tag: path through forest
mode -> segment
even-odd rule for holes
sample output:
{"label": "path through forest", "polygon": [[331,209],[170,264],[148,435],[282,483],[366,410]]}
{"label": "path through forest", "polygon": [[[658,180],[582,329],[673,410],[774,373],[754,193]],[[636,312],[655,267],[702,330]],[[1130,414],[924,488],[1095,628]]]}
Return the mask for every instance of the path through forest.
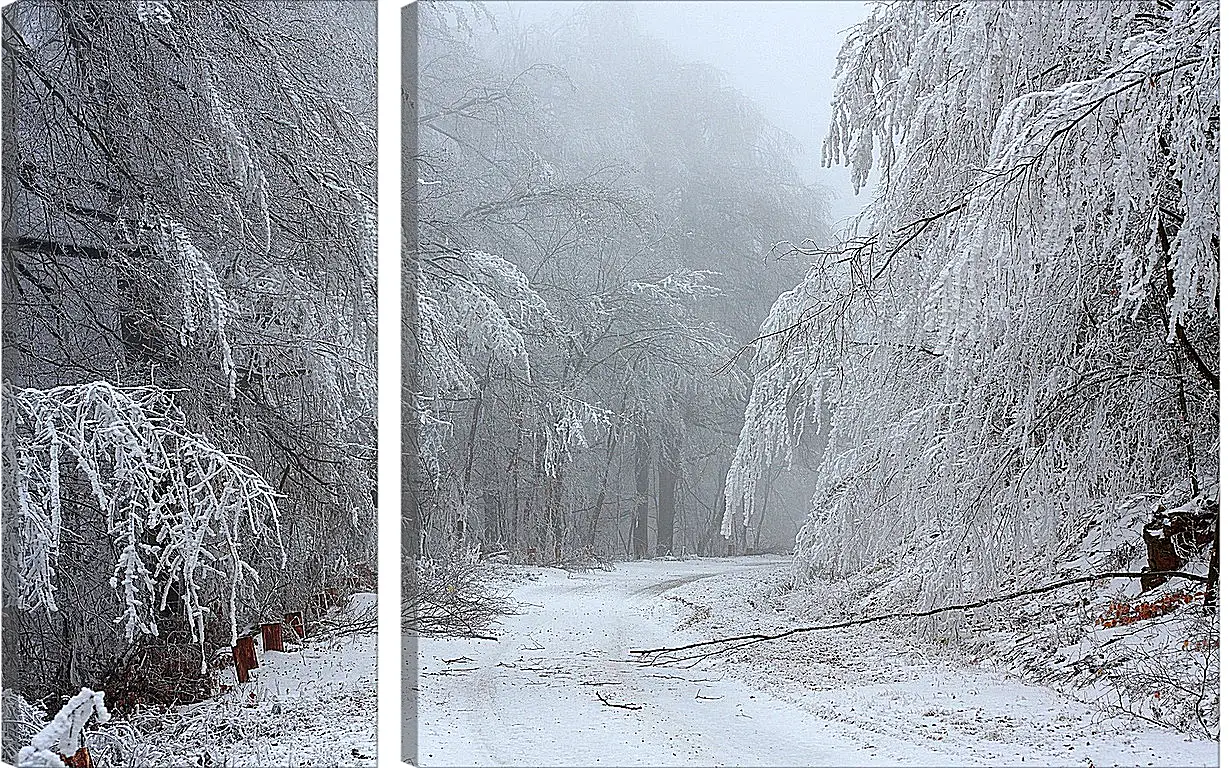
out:
{"label": "path through forest", "polygon": [[[419,645],[419,762],[425,766],[496,765],[1103,765],[1216,765],[1218,745],[1149,726],[1142,721],[1106,715],[1047,688],[1023,684],[1000,673],[923,656],[902,639],[869,632],[816,637],[759,649],[776,664],[709,660],[689,670],[639,666],[630,659],[629,649],[675,644],[736,630],[725,617],[746,614],[747,597],[739,581],[765,579],[788,565],[785,558],[746,557],[679,561],[646,561],[619,565],[614,571],[570,574],[554,569],[533,569],[511,589],[523,612],[505,619],[497,641],[422,638]],[[790,663],[818,649],[823,648],[825,663]]]}

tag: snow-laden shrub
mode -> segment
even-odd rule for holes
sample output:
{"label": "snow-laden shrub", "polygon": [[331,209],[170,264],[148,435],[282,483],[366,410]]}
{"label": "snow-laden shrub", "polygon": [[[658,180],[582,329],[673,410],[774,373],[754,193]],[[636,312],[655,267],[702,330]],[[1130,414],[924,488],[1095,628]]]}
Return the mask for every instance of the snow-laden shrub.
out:
{"label": "snow-laden shrub", "polygon": [[34,736],[29,746],[24,747],[18,752],[16,764],[19,768],[65,768],[60,756],[72,756],[82,747],[84,728],[92,718],[103,724],[111,718],[105,705],[103,691],[96,692],[88,688],[82,688],[80,692],[70,699],[49,723]]}
{"label": "snow-laden shrub", "polygon": [[414,561],[413,570],[408,567],[403,571],[403,629],[417,635],[473,637],[487,634],[492,623],[499,617],[513,612],[513,604],[507,597],[493,593],[490,588],[490,564],[483,561],[478,548],[453,546],[432,557],[423,557]]}
{"label": "snow-laden shrub", "polygon": [[62,576],[58,562],[63,537],[80,535],[64,528],[66,504],[81,504],[63,493],[65,474],[76,472],[86,481],[117,556],[110,582],[120,599],[125,639],[131,643],[139,634],[158,635],[157,615],[173,607],[172,593],[177,595],[194,640],[203,641],[210,593],[204,588],[207,578],[221,576],[229,593],[229,617],[234,640],[240,588],[256,582],[257,574],[240,553],[247,540],[272,539],[281,545],[276,492],[242,457],[226,453],[200,435],[186,432],[171,392],[153,386],[120,388],[103,381],[43,390],[3,386],[3,465],[6,476],[4,507],[15,518],[7,546],[14,566],[11,584],[19,609],[57,612],[56,593]]}

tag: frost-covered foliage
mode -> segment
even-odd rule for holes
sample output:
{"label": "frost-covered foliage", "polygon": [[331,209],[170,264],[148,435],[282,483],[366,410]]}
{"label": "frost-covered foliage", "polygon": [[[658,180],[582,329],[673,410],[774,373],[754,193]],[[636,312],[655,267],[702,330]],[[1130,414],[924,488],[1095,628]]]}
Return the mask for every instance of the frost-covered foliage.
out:
{"label": "frost-covered foliage", "polygon": [[17,755],[16,765],[20,768],[65,768],[60,756],[71,757],[82,747],[84,727],[94,718],[98,723],[106,723],[111,717],[105,705],[103,692],[83,688],[68,701],[48,724],[33,737],[30,745],[22,748]]}
{"label": "frost-covered foliage", "polygon": [[422,383],[426,391],[441,392],[450,389],[471,390],[480,374],[478,369],[493,364],[510,369],[528,381],[531,377],[525,334],[532,331],[543,332],[551,328],[553,319],[548,308],[521,270],[506,259],[479,251],[467,251],[454,255],[447,268],[453,272],[450,279],[424,281],[419,296],[419,342],[424,354]]}
{"label": "frost-covered foliage", "polygon": [[882,181],[856,232],[818,259],[803,282],[776,302],[755,352],[756,378],[728,491],[731,510],[745,510],[764,465],[784,460],[814,433],[824,448],[811,518],[798,537],[800,560],[811,575],[843,576],[884,566],[887,580],[900,579],[901,596],[930,602],[992,592],[1027,562],[1060,559],[1092,520],[1102,518],[1128,496],[1184,485],[1189,498],[1216,472],[1218,229],[1218,5],[1214,2],[1047,2],[899,3],[877,6],[868,20],[852,30],[840,57],[836,107],[824,157],[850,165],[857,186],[878,166]]}
{"label": "frost-covered foliage", "polygon": [[788,163],[788,144],[744,96],[726,85],[716,71],[682,62],[638,25],[630,6],[585,3],[538,24],[524,25],[501,7],[441,2],[420,6],[417,147],[412,173],[418,222],[415,343],[418,354],[418,434],[426,524],[432,538],[476,540],[517,557],[560,561],[565,552],[646,553],[645,540],[633,545],[626,532],[634,525],[647,538],[647,512],[653,471],[679,475],[661,485],[664,508],[702,498],[702,513],[661,519],[663,540],[678,527],[690,550],[713,538],[716,517],[711,507],[732,441],[726,427],[742,410],[747,380],[740,369],[721,369],[736,343],[751,334],[772,298],[801,274],[797,261],[762,259],[775,239],[805,231],[815,202]]}
{"label": "frost-covered foliage", "polygon": [[[284,564],[277,548],[241,543],[237,560],[226,550],[231,525],[203,519],[235,502],[220,497],[197,510],[211,556],[155,574],[164,542],[142,541],[117,578],[122,591],[127,573],[143,604],[126,626],[141,636],[177,567],[218,582],[214,640],[221,641],[229,579],[239,577],[241,621],[258,606],[303,607],[327,586],[340,586],[350,565],[374,558],[376,294],[375,169],[375,11],[373,3],[241,1],[31,0],[4,8],[4,45],[11,123],[5,130],[4,376],[12,390],[54,391],[67,385],[104,380],[121,393],[140,388],[174,393],[178,434],[203,437],[218,457],[188,452],[185,472],[210,472],[228,462],[285,495]],[[16,610],[17,591],[5,590],[6,681],[31,698],[102,681],[127,647],[112,631],[108,579],[121,553],[82,476],[66,452],[64,478],[76,482],[62,511],[70,532],[61,544],[56,613]],[[187,643],[197,620],[163,614],[158,643]],[[156,582],[156,600],[143,595],[141,562]],[[176,580],[167,595],[173,613],[185,598]],[[19,516],[5,506],[6,541]],[[257,585],[237,562],[245,559],[262,578]],[[275,522],[262,507],[255,522],[273,529]],[[138,525],[138,536],[156,537],[158,531]]]}
{"label": "frost-covered foliage", "polygon": [[[967,632],[960,632],[965,647],[978,659],[993,659],[1020,677],[1041,682],[1115,712],[1123,712],[1206,739],[1219,737],[1219,611],[1204,606],[1206,585],[1177,578],[1145,591],[1139,579],[1119,578],[1057,590],[1040,599],[1016,601],[968,616]],[[1159,503],[1179,517],[1217,502],[1218,486],[1212,483],[1200,498],[1181,504],[1187,490],[1179,486],[1167,494],[1144,493],[1128,499],[1100,519],[1089,522],[1078,541],[1068,548],[1071,558],[1057,563],[1036,562],[1017,577],[1016,583],[1027,584],[1096,572],[1141,571],[1148,567],[1147,547],[1139,531],[1152,519]],[[1209,545],[1186,541],[1177,548],[1188,561],[1182,569],[1196,575],[1206,574]]]}
{"label": "frost-covered foliage", "polygon": [[16,571],[5,586],[14,591],[20,609],[57,611],[57,582],[74,574],[61,574],[57,561],[63,537],[77,534],[63,528],[63,506],[84,501],[62,494],[63,475],[75,472],[83,477],[118,555],[110,582],[120,599],[125,639],[130,642],[139,634],[158,635],[157,613],[178,607],[168,601],[173,588],[182,602],[181,608],[196,640],[203,640],[212,591],[206,589],[207,580],[220,576],[229,595],[229,616],[233,638],[240,587],[257,581],[256,571],[240,555],[248,540],[271,539],[280,547],[278,495],[244,458],[220,450],[203,437],[185,431],[170,393],[154,387],[119,389],[105,382],[44,390],[3,387],[3,465],[6,475],[6,507],[17,517],[14,540],[7,543]]}
{"label": "frost-covered foliage", "polygon": [[454,426],[446,412],[448,398],[474,395],[495,372],[516,378],[527,386],[533,382],[526,334],[553,333],[558,323],[519,267],[498,256],[476,250],[454,253],[443,276],[439,267],[430,270],[435,279],[421,279],[418,297],[417,347],[420,351],[417,408],[421,421],[421,454],[433,483],[438,484],[439,458]]}

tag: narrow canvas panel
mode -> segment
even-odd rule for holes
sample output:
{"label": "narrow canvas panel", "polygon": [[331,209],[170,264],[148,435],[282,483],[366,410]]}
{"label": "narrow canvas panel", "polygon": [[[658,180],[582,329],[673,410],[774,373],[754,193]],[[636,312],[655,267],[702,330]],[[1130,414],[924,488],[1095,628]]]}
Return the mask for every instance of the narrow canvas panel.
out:
{"label": "narrow canvas panel", "polygon": [[408,10],[404,59],[404,243],[403,757],[417,765],[1216,765],[1219,730],[1219,5],[1211,0],[997,0],[993,2],[439,2]]}
{"label": "narrow canvas panel", "polygon": [[3,759],[25,765],[375,765],[376,170],[375,11],[374,2],[174,2],[170,0],[20,0],[4,8],[3,263]]}

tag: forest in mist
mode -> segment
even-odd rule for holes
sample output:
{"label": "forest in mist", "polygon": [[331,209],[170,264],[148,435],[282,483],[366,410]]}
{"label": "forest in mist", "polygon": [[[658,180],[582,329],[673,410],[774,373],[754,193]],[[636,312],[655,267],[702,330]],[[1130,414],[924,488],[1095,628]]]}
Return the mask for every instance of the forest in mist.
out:
{"label": "forest in mist", "polygon": [[[938,0],[826,3],[421,0],[389,15],[382,0],[17,0],[3,8],[0,456],[2,759],[23,768],[376,764],[378,522],[401,521],[402,757],[416,765],[1217,764],[1219,731],[1219,3],[1215,0]],[[401,242],[379,244],[376,180],[398,172],[377,149],[377,121],[401,109]],[[400,422],[400,477],[377,475],[377,366],[401,357]],[[402,306],[376,306],[380,249],[400,257]],[[402,51],[377,50],[376,31],[400,11]],[[401,93],[376,93],[377,70],[401,64]],[[400,482],[401,507],[377,510],[377,496]]]}
{"label": "forest in mist", "polygon": [[[467,562],[466,578],[483,581],[482,561],[592,569],[626,561],[779,553],[793,555],[781,588],[767,597],[799,622],[901,614],[906,634],[1000,662],[1027,678],[1070,690],[1152,723],[1215,739],[1219,484],[1219,32],[1217,3],[1138,0],[1091,2],[877,3],[844,35],[835,73],[798,68],[800,79],[836,76],[831,121],[821,146],[798,146],[719,70],[681,58],[646,28],[633,4],[577,3],[523,16],[494,4],[438,2],[420,5],[413,158],[405,188],[415,212],[410,312],[403,321],[416,367],[407,414],[414,590],[427,595],[447,563]],[[845,169],[866,203],[854,220],[835,227],[826,209],[833,192],[801,183],[799,153]],[[475,594],[462,623],[455,602],[417,629],[465,635],[508,607]]]}
{"label": "forest in mist", "polygon": [[[717,70],[680,60],[637,25],[626,5],[585,4],[559,25],[526,26],[512,35],[482,6],[442,3],[420,9],[418,145],[415,172],[420,282],[415,318],[406,321],[421,354],[418,383],[421,509],[424,551],[468,542],[539,560],[602,559],[740,551],[770,543],[788,548],[794,532],[779,524],[763,539],[762,516],[722,538],[726,476],[752,374],[747,364],[733,360],[753,337],[774,299],[801,278],[807,263],[781,241],[802,240],[825,230],[823,192],[803,185],[790,161],[792,139],[766,122],[751,99],[726,85]],[[766,482],[757,502],[762,511],[771,490]]]}

